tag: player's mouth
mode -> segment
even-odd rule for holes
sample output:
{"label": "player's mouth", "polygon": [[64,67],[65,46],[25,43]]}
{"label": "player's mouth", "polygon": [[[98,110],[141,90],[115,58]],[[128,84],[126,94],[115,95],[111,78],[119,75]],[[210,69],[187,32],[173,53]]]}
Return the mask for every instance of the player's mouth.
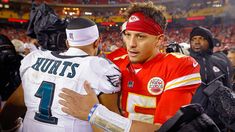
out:
{"label": "player's mouth", "polygon": [[134,57],[138,55],[139,53],[140,52],[132,51],[128,51],[128,55],[131,57]]}

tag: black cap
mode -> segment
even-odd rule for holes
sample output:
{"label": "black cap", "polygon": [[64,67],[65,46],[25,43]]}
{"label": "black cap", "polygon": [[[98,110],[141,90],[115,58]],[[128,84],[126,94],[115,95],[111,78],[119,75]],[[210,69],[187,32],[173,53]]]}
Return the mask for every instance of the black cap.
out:
{"label": "black cap", "polygon": [[200,26],[198,27],[193,28],[190,34],[190,42],[192,38],[192,37],[197,36],[201,36],[205,38],[208,42],[210,50],[211,48],[212,50],[214,46],[213,43],[213,39],[212,34],[210,30]]}
{"label": "black cap", "polygon": [[82,29],[90,27],[95,25],[97,24],[93,21],[87,18],[83,17],[77,17],[79,18],[75,18],[71,20],[70,21],[68,25],[67,24],[67,29]]}

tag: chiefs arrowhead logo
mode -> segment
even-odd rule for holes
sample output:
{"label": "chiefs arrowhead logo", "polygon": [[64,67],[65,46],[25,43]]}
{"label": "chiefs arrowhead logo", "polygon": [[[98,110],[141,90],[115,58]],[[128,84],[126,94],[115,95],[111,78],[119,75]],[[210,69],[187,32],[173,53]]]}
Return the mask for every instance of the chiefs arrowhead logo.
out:
{"label": "chiefs arrowhead logo", "polygon": [[133,15],[129,18],[128,22],[135,22],[141,20],[136,16]]}

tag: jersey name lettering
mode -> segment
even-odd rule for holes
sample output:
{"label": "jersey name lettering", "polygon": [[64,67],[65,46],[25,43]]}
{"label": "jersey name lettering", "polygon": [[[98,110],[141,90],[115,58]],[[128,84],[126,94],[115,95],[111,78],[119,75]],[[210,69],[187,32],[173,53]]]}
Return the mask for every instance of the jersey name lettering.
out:
{"label": "jersey name lettering", "polygon": [[[31,66],[34,70],[44,72],[48,72],[46,73],[62,76],[66,76],[69,78],[73,78],[76,74],[76,68],[78,68],[79,64],[70,62],[68,61],[63,61],[55,60],[44,58],[38,58],[35,64]],[[66,69],[69,69],[67,68],[71,68],[71,72],[70,72],[66,75],[65,74]],[[59,67],[63,67],[59,69],[61,69],[61,71],[58,71]]]}

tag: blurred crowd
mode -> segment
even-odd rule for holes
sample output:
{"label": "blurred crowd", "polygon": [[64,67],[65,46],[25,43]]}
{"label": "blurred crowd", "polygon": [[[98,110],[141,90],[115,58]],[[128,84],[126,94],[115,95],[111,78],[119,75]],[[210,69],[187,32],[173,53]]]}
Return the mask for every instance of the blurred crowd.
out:
{"label": "blurred crowd", "polygon": [[[26,54],[31,51],[35,50],[38,46],[36,40],[32,39],[26,35],[26,29],[22,29],[9,27],[1,27],[0,30],[0,34],[3,34],[9,37],[10,40],[12,40],[14,45],[15,45],[16,49],[19,53],[23,53]],[[222,45],[220,50],[227,50],[233,47],[235,47],[235,24],[231,24],[233,25],[214,25],[210,27],[206,27],[212,31],[214,37],[220,40]],[[101,32],[101,36],[102,40],[100,46],[101,51],[104,52],[109,52],[113,51],[118,48],[123,46],[123,42],[119,40],[121,40],[121,35],[119,30],[115,30],[111,31],[105,31]],[[166,44],[173,43],[171,42],[182,43],[189,43],[189,34],[192,29],[192,27],[184,27],[186,28],[172,29],[167,29],[166,34]]]}
{"label": "blurred crowd", "polygon": [[[235,46],[235,24],[231,25],[215,25],[206,28],[210,29],[213,34],[215,38],[217,38],[221,41],[222,45],[223,45],[228,48]],[[178,43],[189,43],[189,34],[192,29],[193,28],[183,28],[179,29],[171,29],[167,30],[168,41],[170,41],[170,42],[174,41]]]}
{"label": "blurred crowd", "polygon": [[[190,56],[197,60],[193,64],[194,69],[200,65],[200,77],[198,72],[198,78],[201,83],[196,92],[191,103],[198,103],[202,105],[206,112],[216,123],[222,131],[227,132],[234,129],[235,120],[233,116],[227,122],[227,117],[234,113],[234,96],[232,90],[235,90],[235,23],[231,24],[221,24],[202,27],[201,26],[197,27],[192,26],[186,27],[168,28],[164,34],[166,35],[165,39],[161,36],[165,27],[160,30],[158,35],[160,35],[158,43],[162,46],[158,52],[180,52]],[[0,29],[0,34],[7,36],[10,39],[9,44],[4,47],[11,47],[14,52],[14,56],[17,56],[17,64],[13,61],[9,61],[2,71],[13,71],[7,67],[13,66],[15,71],[12,75],[19,75],[19,71],[20,61],[28,54],[33,51],[40,49],[41,48],[43,52],[45,49],[52,50],[49,48],[58,47],[65,42],[62,38],[64,29],[50,30],[54,33],[44,31],[44,34],[31,34],[31,36],[37,36],[37,40],[27,36],[26,29],[6,26],[2,26]],[[117,30],[103,30],[100,34],[101,40],[93,42],[99,44],[100,56],[105,55],[118,49],[123,49],[126,55],[126,51],[124,41],[125,41],[127,49],[131,42],[136,44],[140,41],[137,38],[142,35],[137,36],[135,41],[127,41],[128,31],[131,29],[119,27],[123,31]],[[29,34],[29,29],[41,28],[42,23],[36,25],[29,26],[28,31]],[[4,65],[6,60],[10,60],[11,55],[9,51],[8,58],[1,59]],[[67,37],[74,39],[73,34],[68,32],[66,28]],[[208,89],[213,91],[208,97],[204,95]],[[0,112],[2,107],[1,100],[6,101],[8,97],[4,98],[0,98]],[[180,79],[195,75],[195,73],[183,76],[176,80]],[[21,80],[19,77],[17,85],[13,86],[14,90],[17,88]],[[222,94],[217,91],[221,90],[221,89],[229,94]],[[231,107],[227,107],[223,104],[231,102]],[[44,19],[43,23],[51,22],[50,19]],[[4,49],[2,53],[2,58],[6,57]],[[143,44],[149,44],[151,41],[143,41]],[[150,47],[141,46],[144,48],[139,50],[141,51],[148,48]],[[61,27],[65,23],[59,23],[62,24],[53,27]],[[182,54],[175,54],[176,58],[180,57]],[[135,51],[131,51],[133,55],[139,53]],[[45,30],[52,26],[48,24]],[[2,38],[1,44],[5,44]],[[132,81],[130,81],[130,85],[134,85]],[[162,45],[161,40],[165,40]],[[148,56],[151,52],[146,52]],[[130,55],[126,62],[130,60]],[[226,97],[226,101],[221,97]],[[210,102],[211,103],[206,104],[203,102]],[[148,29],[153,27],[151,24]],[[9,75],[8,79],[11,79],[10,74]],[[145,33],[150,34],[147,30]],[[99,0],[103,2],[107,0]],[[156,49],[152,49],[152,51],[156,51]],[[213,89],[215,85],[217,89]],[[4,81],[10,84],[11,82]],[[75,36],[82,36],[81,34]],[[93,54],[96,55],[97,51]],[[30,22],[31,24],[36,22]],[[69,43],[69,40],[65,41]],[[128,49],[128,55],[130,52]],[[46,63],[42,65],[44,67]],[[127,86],[129,87],[129,81]],[[224,107],[218,107],[222,105]],[[166,23],[161,25],[166,25]],[[11,93],[7,95],[10,96]],[[58,52],[64,51],[62,50]],[[155,52],[153,52],[154,56]],[[121,53],[124,57],[123,53]]]}
{"label": "blurred crowd", "polygon": [[3,27],[5,28],[0,28],[0,34],[2,34],[8,37],[14,45],[15,46],[16,52],[22,56],[24,56],[33,51],[37,49],[38,48],[38,44],[36,39],[33,39],[27,36],[26,33],[26,29],[20,29],[9,27]]}

